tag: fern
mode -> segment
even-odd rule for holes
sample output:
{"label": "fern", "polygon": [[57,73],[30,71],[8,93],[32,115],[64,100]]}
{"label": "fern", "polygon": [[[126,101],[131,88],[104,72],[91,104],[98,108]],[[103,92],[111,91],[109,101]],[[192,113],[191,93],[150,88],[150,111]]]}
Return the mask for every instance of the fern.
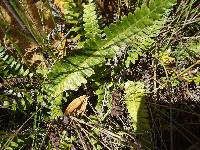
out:
{"label": "fern", "polygon": [[[126,16],[122,18],[122,21],[120,21],[115,24],[111,24],[109,28],[107,26],[105,29],[106,36],[107,40],[102,40],[100,43],[98,39],[94,41],[99,48],[99,49],[103,49],[108,48],[113,45],[116,44],[120,45],[120,44],[124,43],[125,44],[132,44],[132,41],[133,43],[135,39],[145,39],[144,35],[146,34],[148,38],[149,34],[151,34],[151,36],[150,37],[156,33],[162,27],[163,22],[165,21],[161,20],[166,14],[167,11],[168,13],[168,8],[170,8],[174,1],[163,1],[162,3],[157,0],[155,1],[151,1],[148,9],[147,5],[142,5],[141,10],[140,8],[136,9],[135,13],[133,14],[130,13],[127,18]],[[156,29],[154,24],[158,25],[157,26]],[[88,44],[93,47],[95,45]],[[148,33],[143,33],[146,32]]]}
{"label": "fern", "polygon": [[65,21],[68,25],[70,29],[69,28],[69,33],[75,33],[73,34],[72,34],[71,38],[73,42],[77,43],[78,48],[79,47],[82,47],[82,43],[80,42],[82,35],[82,33],[81,35],[83,29],[80,25],[82,22],[82,16],[83,10],[81,9],[83,9],[81,5],[79,3],[81,2],[76,2],[73,0],[63,0],[64,4],[64,15]]}
{"label": "fern", "polygon": [[[109,57],[109,55],[108,51],[107,53],[103,51],[97,51],[92,50],[88,51],[83,51],[81,54],[80,51],[76,51],[77,53],[74,52],[71,56],[62,61],[56,63],[49,74],[49,79],[54,79],[53,84],[46,84],[46,89],[50,92],[53,97],[55,97],[63,92],[63,91],[68,90],[76,90],[83,84],[87,83],[87,81],[84,77],[90,77],[93,73],[94,75],[94,71],[95,70],[91,69],[97,65],[99,65],[104,62],[105,62],[105,56]],[[115,48],[111,50],[115,51]]]}
{"label": "fern", "polygon": [[[2,92],[0,97],[1,101],[1,104],[3,108],[8,108],[12,110],[16,110],[17,108],[21,110],[26,110],[28,106],[30,106],[31,105],[33,101],[30,93],[19,89],[15,86],[18,86],[22,84],[20,83],[26,83],[31,81],[29,80],[27,80],[27,76],[32,77],[33,75],[28,68],[15,59],[15,58],[6,52],[5,48],[4,48],[0,46],[0,65],[1,73],[0,73],[2,78],[1,79],[0,86],[1,92]],[[6,88],[9,88],[12,87],[12,90],[6,90]],[[23,76],[22,78],[18,78],[21,76]],[[10,78],[13,77],[15,78]]]}
{"label": "fern", "polygon": [[90,0],[89,3],[90,4],[84,5],[84,8],[83,21],[86,23],[82,26],[84,26],[84,31],[85,29],[86,35],[85,33],[86,38],[91,39],[89,38],[94,38],[96,36],[100,34],[101,30],[99,28],[97,17],[95,9],[95,4]]}
{"label": "fern", "polygon": [[[16,60],[14,57],[9,55],[3,47],[0,47],[0,58],[1,66],[0,66],[2,70],[1,72],[3,75],[4,76],[8,78],[15,75],[20,75],[25,76],[29,75],[31,77],[33,75],[28,68],[24,66],[24,65],[17,61]],[[10,72],[11,70],[15,70],[11,72]]]}
{"label": "fern", "polygon": [[[126,17],[122,18],[122,21],[120,21],[115,24],[111,24],[110,28],[106,27],[104,31],[106,34],[106,40],[98,38],[100,37],[95,37],[95,39],[88,40],[84,45],[85,49],[77,50],[73,52],[70,56],[56,63],[53,67],[48,76],[51,81],[51,84],[46,84],[46,87],[45,87],[51,96],[55,97],[60,94],[64,91],[69,90],[77,90],[80,85],[87,82],[86,78],[90,77],[91,75],[95,73],[93,68],[104,63],[105,63],[106,58],[112,58],[122,45],[130,45],[133,43],[138,43],[137,39],[143,40],[143,37],[140,36],[145,34],[144,32],[148,29],[152,29],[147,32],[146,36],[144,41],[152,40],[148,37],[153,35],[147,33],[154,33],[158,32],[164,22],[162,19],[166,14],[169,10],[173,4],[174,0],[168,0],[162,1],[156,0],[154,1],[150,1],[149,6],[145,5],[142,6],[140,10],[139,7],[135,12],[135,14],[130,14]],[[152,26],[154,27],[155,22],[159,26],[156,28],[149,28]]]}
{"label": "fern", "polygon": [[[145,94],[144,83],[140,82],[127,81],[125,84],[125,102],[129,113],[131,118],[133,129],[134,127],[135,132],[142,133],[140,136],[143,146],[147,146],[149,149],[150,147],[148,146],[153,146],[151,145],[149,145],[150,139],[151,141],[150,131],[151,131],[150,127],[148,111],[146,103],[144,98]],[[149,134],[146,134],[147,133]],[[149,142],[146,142],[147,141]]]}
{"label": "fern", "polygon": [[74,24],[74,23],[78,23],[79,22],[75,19],[78,19],[80,14],[78,12],[77,4],[72,0],[63,0],[64,4],[63,3],[64,7],[64,16],[66,20],[66,22]]}
{"label": "fern", "polygon": [[132,119],[133,126],[134,130],[139,132],[144,131],[148,131],[150,127],[149,123],[148,122],[148,112],[145,102],[144,104],[144,99],[145,93],[144,84],[140,82],[127,81],[125,84],[125,91],[126,95],[125,96],[125,100],[127,107],[129,113]]}

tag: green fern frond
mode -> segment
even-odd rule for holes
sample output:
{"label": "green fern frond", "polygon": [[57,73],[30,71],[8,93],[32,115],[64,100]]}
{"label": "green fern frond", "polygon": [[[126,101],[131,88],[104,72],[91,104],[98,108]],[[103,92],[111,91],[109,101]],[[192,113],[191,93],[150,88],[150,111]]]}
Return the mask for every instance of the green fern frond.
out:
{"label": "green fern frond", "polygon": [[[120,21],[115,24],[111,24],[110,27],[105,29],[106,37],[105,41],[99,38],[101,37],[96,37],[93,39],[88,40],[85,44],[85,49],[75,51],[72,55],[67,58],[65,58],[59,62],[54,65],[48,76],[52,83],[46,85],[46,89],[51,93],[48,93],[54,97],[60,94],[66,90],[77,90],[81,85],[87,82],[86,78],[90,76],[95,73],[93,69],[96,66],[103,64],[107,60],[104,58],[112,58],[119,49],[121,45],[130,45],[134,42],[135,46],[137,42],[144,41],[140,45],[151,42],[151,36],[155,34],[162,26],[161,26],[164,22],[162,19],[170,9],[174,2],[174,0],[165,0],[163,1],[157,0],[149,2],[149,7],[146,5],[142,5],[141,9],[138,8],[135,12],[135,14],[130,14],[126,17],[122,18],[122,21]],[[151,28],[155,23],[159,28]],[[143,36],[140,35],[146,35],[143,41]],[[152,29],[149,31],[146,29]],[[147,32],[146,34],[143,32]]]}
{"label": "green fern frond", "polygon": [[66,0],[62,1],[64,2],[64,16],[66,20],[66,22],[74,24],[79,22],[78,21],[77,19],[78,19],[80,15],[78,11],[78,9],[76,3],[72,0]]}
{"label": "green fern frond", "polygon": [[93,69],[95,66],[103,64],[105,62],[105,58],[111,58],[113,55],[118,49],[118,47],[114,47],[108,51],[101,51],[91,50],[82,50],[82,52],[79,51],[81,50],[74,51],[74,52],[70,57],[64,58],[64,60],[57,62],[53,67],[51,71],[48,75],[49,79],[52,79],[52,81],[54,83],[46,84],[46,90],[50,92],[48,93],[52,96],[55,97],[59,95],[64,91],[69,90],[76,90],[83,84],[87,83],[86,77],[90,77],[91,75],[95,73]]}
{"label": "green fern frond", "polygon": [[148,121],[148,112],[146,104],[144,102],[145,91],[144,87],[144,83],[140,82],[127,81],[125,84],[125,94],[126,92],[125,98],[125,102],[129,113],[132,119],[133,127],[135,131],[138,131],[139,129],[139,132],[144,131],[148,131],[150,127]]}
{"label": "green fern frond", "polygon": [[[133,42],[131,41],[135,39],[135,35],[137,37],[144,38],[140,36],[146,34],[142,32],[146,32],[147,35],[151,34],[155,35],[165,22],[166,21],[162,19],[167,17],[166,16],[167,12],[168,13],[174,2],[174,0],[167,1],[163,1],[157,0],[155,1],[150,1],[149,6],[149,8],[146,4],[142,5],[141,9],[139,8],[132,14],[130,13],[127,17],[123,17],[121,21],[120,21],[115,24],[111,24],[108,29],[108,27],[106,27],[104,31],[106,34],[106,40],[101,41],[100,43],[98,39],[94,41],[99,48],[100,49],[104,49],[109,47],[115,44],[118,44],[123,42],[126,44],[130,44]],[[158,27],[155,28],[154,24],[156,24]],[[95,45],[88,44],[92,47]],[[147,30],[150,29],[152,30]]]}
{"label": "green fern frond", "polygon": [[[148,50],[148,48],[152,45],[154,41],[153,37],[155,37],[159,32],[165,22],[166,18],[167,15],[170,9],[169,9],[173,4],[173,0],[171,2],[167,1],[163,2],[165,4],[163,4],[156,2],[154,3],[159,5],[154,6],[153,1],[149,4],[149,9],[146,4],[143,4],[141,8],[136,9],[135,13],[133,14],[130,13],[126,18],[126,16],[122,18],[122,21],[120,21],[115,24],[111,24],[109,28],[107,26],[104,31],[106,34],[106,38],[108,38],[104,41],[99,42],[98,38],[92,43],[96,43],[99,49],[109,48],[111,46],[115,44],[119,46],[123,46],[126,45],[130,47],[128,51],[128,56],[126,62],[125,60],[126,67],[129,67],[130,63],[133,63],[133,65],[140,55],[142,55],[144,50]],[[96,45],[90,43],[88,45],[92,47]],[[158,11],[160,7],[162,11]]]}
{"label": "green fern frond", "polygon": [[142,147],[148,147],[149,150],[151,146],[152,148],[151,139],[151,132],[149,120],[149,114],[146,103],[144,98],[145,94],[145,90],[144,83],[140,82],[127,81],[125,84],[125,102],[129,113],[131,118],[132,124],[133,127],[135,132],[140,133],[139,137],[142,144]]}
{"label": "green fern frond", "polygon": [[97,17],[95,9],[96,9],[95,7],[95,3],[94,3],[90,0],[89,3],[90,4],[84,5],[84,8],[83,21],[86,23],[82,26],[84,26],[84,29],[86,33],[85,35],[87,39],[93,38],[101,33],[101,30],[99,28]]}
{"label": "green fern frond", "polygon": [[82,47],[82,43],[80,43],[80,40],[82,36],[81,32],[82,34],[83,27],[80,26],[80,23],[82,23],[82,18],[83,10],[82,6],[78,5],[79,2],[75,2],[74,0],[63,0],[64,4],[64,15],[65,21],[70,27],[69,32],[76,33],[72,35],[74,36],[71,36],[72,41],[78,41],[77,43],[78,47]]}
{"label": "green fern frond", "polygon": [[9,55],[4,48],[0,46],[0,64],[1,64],[0,68],[2,69],[1,74],[4,74],[1,76],[6,76],[8,78],[12,76],[19,75],[25,76],[29,75],[31,77],[33,75],[28,68],[27,68],[22,64],[16,60],[13,56]]}

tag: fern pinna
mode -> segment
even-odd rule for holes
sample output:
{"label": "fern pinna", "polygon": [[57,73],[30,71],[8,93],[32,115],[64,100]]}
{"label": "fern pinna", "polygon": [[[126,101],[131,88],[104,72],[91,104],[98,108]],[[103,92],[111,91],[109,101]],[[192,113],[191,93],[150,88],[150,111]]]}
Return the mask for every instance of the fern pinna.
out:
{"label": "fern pinna", "polygon": [[[123,17],[121,21],[119,21],[115,24],[112,24],[104,29],[106,36],[105,40],[99,37],[95,37],[95,39],[90,39],[84,44],[84,48],[75,50],[72,52],[70,56],[64,58],[56,63],[49,72],[48,77],[51,82],[45,85],[46,91],[53,97],[60,95],[63,91],[70,90],[76,90],[83,84],[87,83],[86,79],[95,73],[93,67],[102,65],[107,60],[104,58],[112,58],[115,54],[120,48],[120,46],[126,46],[135,45],[134,49],[141,49],[144,44],[148,43],[152,43],[151,37],[157,33],[164,23],[164,19],[166,15],[169,11],[175,1],[173,0],[166,0],[162,1],[159,0],[151,1],[147,4],[142,5],[141,8],[137,8],[133,15],[130,13],[127,17]],[[156,22],[156,27],[154,26]]]}

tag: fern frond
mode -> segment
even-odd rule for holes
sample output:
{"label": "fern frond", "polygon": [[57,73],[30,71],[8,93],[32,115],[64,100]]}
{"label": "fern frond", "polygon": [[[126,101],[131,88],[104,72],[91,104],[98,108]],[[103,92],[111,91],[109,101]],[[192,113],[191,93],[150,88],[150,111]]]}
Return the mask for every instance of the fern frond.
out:
{"label": "fern frond", "polygon": [[144,83],[140,82],[127,81],[125,84],[125,102],[129,113],[131,118],[132,124],[133,127],[135,132],[141,133],[141,135],[139,137],[143,145],[141,146],[145,147],[149,147],[148,148],[152,147],[151,142],[151,132],[149,120],[149,114],[146,103],[144,98],[145,94]]}
{"label": "fern frond", "polygon": [[[152,0],[148,8],[147,5],[143,4],[141,8],[142,9],[137,8],[134,14],[134,15],[130,13],[127,17],[122,18],[122,21],[118,22],[115,24],[111,24],[109,28],[105,28],[104,32],[106,33],[106,38],[108,38],[104,41],[98,42],[99,40],[94,41],[92,42],[97,44],[100,49],[108,48],[113,45],[115,44],[119,46],[126,45],[130,47],[128,51],[128,56],[126,62],[125,60],[126,67],[129,67],[130,63],[134,63],[143,52],[144,50],[148,50],[149,47],[153,44],[154,40],[155,39],[151,38],[156,36],[163,25],[165,23],[166,17],[169,11],[168,10],[173,4],[173,0],[171,2],[167,1],[163,2],[163,4],[157,3],[156,1],[154,5]],[[91,43],[87,44],[92,47],[95,45]],[[155,4],[160,4],[155,6],[154,7]],[[161,8],[161,11],[159,11],[159,8]]]}
{"label": "fern frond", "polygon": [[126,92],[125,98],[125,102],[129,113],[132,119],[133,127],[135,131],[141,130],[138,132],[145,131],[149,130],[148,116],[148,112],[146,104],[145,105],[144,100],[145,92],[144,85],[142,82],[138,82],[128,81],[125,84],[125,94]]}
{"label": "fern frond", "polygon": [[71,23],[73,24],[78,22],[77,18],[78,19],[80,15],[78,12],[78,9],[76,3],[72,0],[63,0],[64,10],[64,16],[66,20],[66,22]]}
{"label": "fern frond", "polygon": [[2,70],[1,73],[2,74],[8,78],[15,75],[20,75],[25,76],[29,75],[30,77],[34,74],[30,73],[30,70],[22,64],[16,60],[13,56],[9,55],[6,51],[5,48],[4,48],[0,46],[0,62],[2,65],[0,66]]}
{"label": "fern frond", "polygon": [[95,3],[94,3],[91,1],[89,1],[89,4],[85,5],[84,4],[84,8],[83,21],[86,23],[82,26],[84,26],[84,29],[86,33],[85,35],[87,39],[93,38],[101,33],[101,30],[99,28],[98,21],[95,9],[96,9],[95,7]]}
{"label": "fern frond", "polygon": [[76,33],[72,35],[74,36],[71,36],[72,41],[73,41],[78,44],[77,45],[78,47],[82,47],[82,43],[80,43],[80,40],[82,36],[81,31],[82,33],[83,27],[80,26],[80,23],[82,23],[82,18],[83,10],[82,6],[81,6],[77,4],[81,2],[76,2],[73,0],[63,0],[64,4],[64,14],[65,20],[69,27],[70,27],[69,32]]}
{"label": "fern frond", "polygon": [[[134,40],[135,38],[134,37],[136,36],[142,38],[141,35],[145,31],[147,35],[151,34],[155,35],[155,34],[162,26],[165,22],[165,21],[161,19],[166,16],[166,14],[170,9],[173,4],[174,0],[167,1],[163,1],[158,0],[154,1],[150,1],[149,6],[148,8],[146,4],[142,5],[141,10],[140,8],[136,9],[135,13],[133,14],[130,13],[127,17],[123,17],[121,21],[120,21],[115,24],[111,24],[109,28],[107,26],[104,31],[106,34],[106,40],[99,43],[97,38],[97,41],[93,41],[102,49],[107,48],[113,45],[114,44],[118,44],[119,42],[123,42],[126,44],[132,43],[130,39]],[[155,28],[154,24],[157,24],[158,26],[159,27]],[[151,30],[146,30],[148,29],[146,28],[151,29]],[[151,26],[153,26],[152,30],[151,27]]]}
{"label": "fern frond", "polygon": [[[54,97],[60,94],[66,90],[77,90],[80,85],[87,82],[86,78],[90,76],[95,73],[93,68],[106,62],[106,58],[112,58],[119,49],[121,45],[130,45],[134,42],[136,46],[140,41],[144,41],[138,46],[142,46],[146,42],[152,42],[151,38],[152,34],[148,34],[149,33],[153,33],[153,35],[163,26],[161,26],[164,22],[162,19],[166,14],[169,10],[173,4],[174,0],[165,0],[161,2],[160,0],[156,0],[154,1],[150,1],[149,6],[145,5],[142,6],[140,10],[139,7],[135,12],[135,14],[129,14],[128,17],[125,17],[120,21],[115,24],[111,24],[110,27],[105,29],[106,37],[105,41],[99,38],[101,37],[95,37],[95,39],[88,40],[85,44],[85,49],[75,51],[72,55],[67,58],[65,58],[59,62],[55,64],[49,74],[49,78],[52,83],[46,85],[46,89],[50,91],[49,95],[50,93]],[[159,28],[150,28],[156,23]],[[140,35],[147,35],[144,38]],[[147,29],[151,29],[149,32]],[[146,34],[143,32],[147,32]]]}
{"label": "fern frond", "polygon": [[57,62],[48,75],[49,79],[53,79],[51,84],[46,84],[46,90],[49,91],[49,94],[54,97],[58,96],[60,94],[64,91],[69,90],[76,90],[83,84],[87,83],[86,77],[90,77],[91,75],[95,73],[93,69],[95,66],[103,64],[105,62],[105,58],[111,58],[113,55],[118,49],[118,47],[114,47],[108,51],[104,51],[88,50],[82,50],[82,52],[79,51],[81,50],[74,51],[73,55],[67,58],[65,56],[64,60]]}

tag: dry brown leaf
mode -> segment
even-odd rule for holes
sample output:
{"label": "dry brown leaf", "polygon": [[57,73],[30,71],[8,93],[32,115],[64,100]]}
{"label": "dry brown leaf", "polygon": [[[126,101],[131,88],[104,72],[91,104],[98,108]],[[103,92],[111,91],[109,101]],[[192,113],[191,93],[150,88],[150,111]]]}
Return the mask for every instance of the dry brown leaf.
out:
{"label": "dry brown leaf", "polygon": [[63,15],[64,13],[64,0],[54,0],[53,2],[56,7],[60,10]]}
{"label": "dry brown leaf", "polygon": [[86,109],[88,98],[88,96],[84,95],[82,96],[81,96],[73,100],[68,106],[65,111],[64,115],[68,115],[71,114],[76,111],[79,113],[84,113]]}

